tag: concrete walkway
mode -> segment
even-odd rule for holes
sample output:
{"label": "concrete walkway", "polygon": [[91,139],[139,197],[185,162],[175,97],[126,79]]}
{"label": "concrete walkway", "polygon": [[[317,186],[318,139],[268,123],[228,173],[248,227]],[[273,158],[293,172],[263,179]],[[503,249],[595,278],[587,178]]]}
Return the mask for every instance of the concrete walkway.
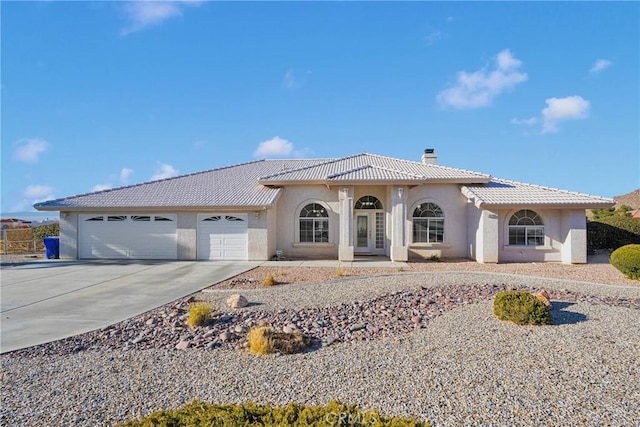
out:
{"label": "concrete walkway", "polygon": [[165,261],[61,261],[47,260],[14,265],[3,265],[0,274],[1,299],[0,304],[0,352],[2,353],[64,338],[104,327],[140,314],[198,291],[210,285],[227,279],[259,266],[260,262],[221,261],[217,262]]}
{"label": "concrete walkway", "polygon": [[410,268],[409,264],[405,262],[396,262],[392,261],[388,258],[380,256],[357,256],[354,261],[348,262],[342,262],[335,260],[292,260],[270,261],[262,262],[261,266],[299,267],[327,267],[336,268],[340,267],[351,268],[383,268],[406,269]]}

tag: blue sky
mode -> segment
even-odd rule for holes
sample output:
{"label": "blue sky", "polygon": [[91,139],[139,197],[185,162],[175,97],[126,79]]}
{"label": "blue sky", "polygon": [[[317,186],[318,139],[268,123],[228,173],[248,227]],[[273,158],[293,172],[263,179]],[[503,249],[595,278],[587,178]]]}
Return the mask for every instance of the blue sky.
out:
{"label": "blue sky", "polygon": [[1,71],[2,121],[2,212],[28,210],[35,202],[215,168],[262,158],[307,157],[337,157],[366,152],[419,161],[423,148],[436,148],[440,164],[487,173],[497,177],[611,197],[640,188],[640,43],[638,2],[491,2],[162,2],[52,2],[2,2],[2,56]]}

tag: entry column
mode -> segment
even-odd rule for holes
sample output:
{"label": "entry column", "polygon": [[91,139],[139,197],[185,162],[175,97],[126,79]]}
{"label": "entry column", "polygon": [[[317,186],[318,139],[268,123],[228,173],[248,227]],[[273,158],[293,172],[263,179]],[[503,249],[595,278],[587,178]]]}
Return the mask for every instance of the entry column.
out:
{"label": "entry column", "polygon": [[344,187],[339,190],[340,212],[339,229],[339,251],[338,255],[339,261],[349,262],[354,260],[353,231],[353,187]]}
{"label": "entry column", "polygon": [[406,187],[401,186],[392,188],[391,228],[391,244],[390,257],[392,261],[404,262],[408,260],[408,248],[406,244],[406,194],[407,190]]}

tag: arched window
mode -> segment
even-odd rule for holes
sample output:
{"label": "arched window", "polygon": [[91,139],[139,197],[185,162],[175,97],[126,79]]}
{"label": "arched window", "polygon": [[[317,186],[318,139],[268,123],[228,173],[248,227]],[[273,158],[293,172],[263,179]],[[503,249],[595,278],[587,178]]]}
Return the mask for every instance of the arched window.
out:
{"label": "arched window", "polygon": [[367,209],[382,210],[383,206],[379,199],[373,196],[364,196],[357,200],[354,206],[354,209],[357,210]]}
{"label": "arched window", "polygon": [[317,203],[312,203],[307,205],[301,210],[299,220],[300,243],[325,243],[329,242],[329,216],[325,207]]}
{"label": "arched window", "polygon": [[420,204],[416,207],[413,213],[413,243],[444,243],[444,214],[439,206],[430,202]]}
{"label": "arched window", "polygon": [[509,245],[532,246],[544,245],[544,225],[542,220],[536,212],[529,210],[520,210],[511,216],[509,223]]}

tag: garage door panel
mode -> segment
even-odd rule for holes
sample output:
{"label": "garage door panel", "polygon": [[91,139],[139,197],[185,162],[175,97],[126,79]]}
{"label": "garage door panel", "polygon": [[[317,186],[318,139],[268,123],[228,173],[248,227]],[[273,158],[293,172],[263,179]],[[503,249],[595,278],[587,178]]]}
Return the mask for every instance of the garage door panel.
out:
{"label": "garage door panel", "polygon": [[[165,215],[161,217],[154,215],[85,214],[79,216],[80,221],[79,234],[79,258],[122,259],[177,259],[177,236],[176,215]],[[158,222],[155,218],[161,218]]]}
{"label": "garage door panel", "polygon": [[248,224],[248,214],[202,214],[198,216],[198,259],[205,260],[248,260],[248,240],[247,236]]}

